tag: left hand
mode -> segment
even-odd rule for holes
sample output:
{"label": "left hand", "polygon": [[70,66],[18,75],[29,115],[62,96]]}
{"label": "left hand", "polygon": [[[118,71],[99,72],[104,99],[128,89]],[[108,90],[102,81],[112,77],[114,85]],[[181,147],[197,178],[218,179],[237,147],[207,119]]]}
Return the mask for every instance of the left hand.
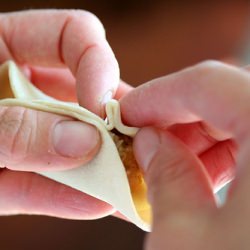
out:
{"label": "left hand", "polygon": [[[28,78],[44,92],[63,101],[78,101],[83,106],[100,116],[104,115],[104,105],[108,98],[114,96],[118,98],[130,89],[128,85],[120,83],[118,64],[105,36],[104,28],[96,16],[86,11],[74,10],[32,10],[0,14],[0,64],[8,60],[14,60],[22,69]],[[0,107],[0,164],[6,168],[0,169],[0,215],[24,213],[33,214],[43,214],[66,218],[83,219],[97,218],[113,213],[114,209],[108,204],[76,190],[30,172],[69,169],[83,165],[94,157],[100,146],[101,141],[98,131],[90,125],[78,122],[66,117],[49,113],[17,107]]]}
{"label": "left hand", "polygon": [[33,83],[39,86],[45,92],[57,98],[67,101],[75,101],[77,96],[80,105],[99,115],[103,115],[103,102],[107,97],[111,98],[116,95],[120,96],[123,93],[129,90],[129,86],[120,81],[119,77],[119,67],[114,55],[106,39],[105,32],[102,24],[96,16],[90,12],[78,10],[31,10],[9,13],[4,13],[0,14],[0,22],[1,26],[0,35],[0,64],[11,59],[23,67],[24,72],[30,77]]}

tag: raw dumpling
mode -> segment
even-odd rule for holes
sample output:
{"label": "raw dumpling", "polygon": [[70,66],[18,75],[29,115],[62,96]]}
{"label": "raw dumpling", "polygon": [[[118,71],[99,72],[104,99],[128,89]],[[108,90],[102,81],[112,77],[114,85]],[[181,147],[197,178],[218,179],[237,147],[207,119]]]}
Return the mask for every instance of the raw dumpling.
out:
{"label": "raw dumpling", "polygon": [[110,204],[137,226],[146,231],[150,231],[150,224],[151,210],[146,198],[146,186],[142,175],[133,156],[132,147],[132,138],[139,129],[122,125],[118,101],[112,100],[106,104],[107,123],[99,117],[75,103],[63,102],[46,95],[29,82],[18,69],[14,62],[9,61],[0,66],[0,80],[1,96],[0,105],[5,106],[21,106],[68,116],[93,125],[99,130],[102,138],[102,144],[98,153],[92,161],[85,165],[74,169],[64,171],[52,172],[38,172],[42,175],[86,193]]}

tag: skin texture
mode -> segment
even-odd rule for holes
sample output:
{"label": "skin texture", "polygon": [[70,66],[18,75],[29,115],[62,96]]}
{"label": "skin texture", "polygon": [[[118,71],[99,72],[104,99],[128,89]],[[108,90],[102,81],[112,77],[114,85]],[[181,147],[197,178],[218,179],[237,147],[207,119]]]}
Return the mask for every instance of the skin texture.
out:
{"label": "skin texture", "polygon": [[[12,13],[0,14],[0,64],[10,59],[18,63],[28,78],[45,92],[59,99],[69,101],[77,101],[83,106],[103,117],[103,107],[106,93],[112,91],[107,97],[112,98],[117,93],[117,98],[130,89],[127,85],[119,82],[119,67],[112,51],[105,38],[105,32],[98,18],[89,12],[83,11],[34,10]],[[58,170],[76,167],[85,163],[92,159],[100,147],[100,137],[95,128],[89,125],[74,121],[70,118],[38,111],[30,110],[19,107],[1,107],[0,112],[0,165],[3,169],[0,169],[0,214],[17,214],[21,213],[42,214],[75,219],[88,219],[101,217],[113,213],[114,209],[109,205],[80,192],[37,175],[25,171],[52,170]]]}
{"label": "skin texture", "polygon": [[[153,208],[153,231],[147,238],[144,249],[248,249],[249,215],[249,201],[245,194],[249,192],[249,171],[247,167],[249,147],[249,73],[245,70],[215,62],[206,62],[184,70],[175,74],[154,80],[130,92],[131,87],[119,81],[119,69],[113,54],[106,41],[102,25],[94,15],[81,11],[54,11],[33,11],[5,14],[0,15],[0,62],[11,59],[19,63],[27,77],[46,93],[62,100],[74,101],[78,100],[81,105],[102,116],[107,93],[111,91],[114,98],[121,99],[122,116],[125,123],[135,126],[143,127],[135,138],[134,151],[138,161],[144,172],[149,189],[149,199]],[[97,131],[86,123],[77,128],[77,122],[61,116],[15,107],[11,108],[0,108],[0,164],[0,215],[25,213],[32,214],[43,214],[65,218],[82,219],[98,218],[115,212],[112,207],[87,195],[27,171],[50,170],[72,168],[89,161],[98,150],[100,142]],[[226,206],[218,209],[212,192],[236,175]],[[79,142],[74,134],[75,129],[86,139]],[[72,152],[68,151],[67,144],[76,149]],[[71,137],[63,136],[70,133]],[[87,135],[93,139],[88,140]]]}
{"label": "skin texture", "polygon": [[[153,230],[148,236],[144,246],[146,250],[175,249],[248,249],[250,243],[249,239],[250,215],[248,194],[250,188],[249,183],[249,128],[250,122],[249,117],[250,75],[247,70],[212,61],[208,61],[186,69],[177,73],[154,80],[136,89],[121,99],[121,107],[124,120],[131,125],[143,127],[136,136],[134,144],[134,151],[137,159],[144,172],[148,187],[149,197],[153,210]],[[217,208],[213,192],[217,187],[235,177],[227,201],[223,207]]]}

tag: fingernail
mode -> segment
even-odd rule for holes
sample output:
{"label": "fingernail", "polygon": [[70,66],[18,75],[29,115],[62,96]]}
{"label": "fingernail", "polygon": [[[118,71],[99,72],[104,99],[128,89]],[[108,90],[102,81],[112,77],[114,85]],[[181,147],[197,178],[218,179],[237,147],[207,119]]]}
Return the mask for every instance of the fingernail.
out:
{"label": "fingernail", "polygon": [[140,130],[136,136],[135,145],[134,144],[135,149],[136,157],[139,164],[143,169],[146,173],[152,161],[158,150],[160,143],[160,137],[156,129],[152,128],[144,128]]}
{"label": "fingernail", "polygon": [[101,104],[104,105],[108,103],[112,98],[113,97],[113,93],[110,89],[108,92],[106,92],[101,101]]}
{"label": "fingernail", "polygon": [[106,116],[105,109],[105,105],[111,100],[113,96],[113,93],[110,89],[109,91],[105,93],[100,102],[101,110],[100,116],[103,118]]}
{"label": "fingernail", "polygon": [[99,142],[99,134],[97,130],[94,126],[82,122],[76,121],[62,121],[57,124],[54,129],[52,138],[55,151],[60,155],[66,157],[79,158],[83,158],[88,155],[94,150],[95,150]]}

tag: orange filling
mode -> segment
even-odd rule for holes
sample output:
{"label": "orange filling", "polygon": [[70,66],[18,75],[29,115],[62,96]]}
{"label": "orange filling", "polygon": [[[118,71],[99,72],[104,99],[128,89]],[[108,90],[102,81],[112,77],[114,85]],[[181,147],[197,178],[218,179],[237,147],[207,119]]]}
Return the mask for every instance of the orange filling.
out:
{"label": "orange filling", "polygon": [[133,151],[133,138],[122,134],[115,130],[111,130],[110,134],[117,147],[120,157],[124,165],[127,174],[133,200],[138,213],[146,222],[150,222],[150,206],[147,200],[147,195],[146,186],[143,175],[134,156]]}

